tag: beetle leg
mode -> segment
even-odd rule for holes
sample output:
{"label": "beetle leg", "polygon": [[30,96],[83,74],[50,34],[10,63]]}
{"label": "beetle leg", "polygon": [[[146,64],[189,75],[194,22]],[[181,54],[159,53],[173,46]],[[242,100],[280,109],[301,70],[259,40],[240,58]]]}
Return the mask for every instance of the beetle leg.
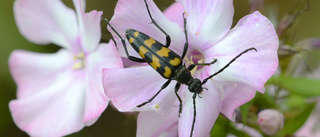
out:
{"label": "beetle leg", "polygon": [[168,47],[170,46],[171,40],[170,36],[160,27],[154,19],[153,19],[151,14],[147,3],[146,0],[144,0],[144,1],[146,5],[147,10],[153,24],[161,31],[166,35],[166,42],[165,47],[169,48]]}
{"label": "beetle leg", "polygon": [[171,80],[170,78],[166,83],[164,83],[159,91],[151,98],[147,101],[139,105],[136,106],[139,107],[139,108],[145,105],[146,104],[151,102],[158,94],[170,84]]}
{"label": "beetle leg", "polygon": [[202,66],[210,65],[214,64],[217,60],[218,59],[213,59],[213,61],[209,63],[199,63],[191,64],[188,68],[189,72],[190,71],[197,65]]}
{"label": "beetle leg", "polygon": [[182,102],[181,97],[177,94],[179,93],[177,93],[181,85],[180,83],[177,83],[175,87],[175,93],[178,99],[180,104],[179,105],[179,112],[178,116],[179,118],[182,111]]}
{"label": "beetle leg", "polygon": [[186,23],[185,13],[184,11],[183,15],[184,23],[184,30],[186,41],[184,46],[183,55],[182,53],[182,58],[183,60],[185,56],[188,49],[188,39],[186,25],[187,21]]}
{"label": "beetle leg", "polygon": [[134,56],[130,56],[128,52],[125,40],[121,37],[119,33],[112,27],[108,20],[104,18],[105,21],[116,34],[121,40],[123,46],[125,50],[125,52],[129,60],[130,59],[132,61],[137,62],[141,62],[142,63],[146,62],[144,59],[135,57]]}

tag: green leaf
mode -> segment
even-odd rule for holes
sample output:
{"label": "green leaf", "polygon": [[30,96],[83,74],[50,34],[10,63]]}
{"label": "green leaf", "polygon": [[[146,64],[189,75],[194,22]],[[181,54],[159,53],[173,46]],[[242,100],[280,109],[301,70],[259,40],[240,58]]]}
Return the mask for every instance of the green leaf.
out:
{"label": "green leaf", "polygon": [[242,121],[242,123],[246,125],[247,121],[247,119],[249,112],[250,109],[253,104],[253,100],[252,100],[248,102],[247,103],[241,106],[240,105],[240,110]]}
{"label": "green leaf", "polygon": [[283,76],[280,76],[276,77],[272,77],[269,82],[274,84],[278,84],[281,88],[288,90],[289,92],[297,94],[305,97],[309,97],[320,96],[320,80],[315,79],[311,79],[303,77],[299,77]]}
{"label": "green leaf", "polygon": [[274,97],[272,96],[267,92],[266,92],[263,94],[262,94],[258,92],[257,92],[254,98],[254,105],[259,106],[259,108],[277,108],[277,105]]}
{"label": "green leaf", "polygon": [[219,115],[219,116],[216,121],[214,125],[212,130],[211,131],[211,137],[223,137],[227,136],[228,133],[230,128],[230,121],[226,118],[222,116]]}
{"label": "green leaf", "polygon": [[303,107],[307,104],[308,104],[305,97],[300,96],[298,95],[290,94],[292,95],[287,96],[285,100],[284,99],[284,104],[286,104],[289,109],[298,109]]}
{"label": "green leaf", "polygon": [[239,130],[234,127],[231,121],[223,116],[219,115],[219,116],[216,121],[214,125],[212,130],[211,131],[211,137],[223,137],[227,136],[228,133],[230,133],[236,136],[246,137],[250,137],[245,131]]}
{"label": "green leaf", "polygon": [[295,133],[306,121],[310,115],[312,111],[315,106],[316,103],[312,103],[314,104],[310,104],[305,107],[302,111],[292,118],[291,119],[287,119],[285,122],[285,124],[283,130],[281,131],[281,135],[291,135]]}

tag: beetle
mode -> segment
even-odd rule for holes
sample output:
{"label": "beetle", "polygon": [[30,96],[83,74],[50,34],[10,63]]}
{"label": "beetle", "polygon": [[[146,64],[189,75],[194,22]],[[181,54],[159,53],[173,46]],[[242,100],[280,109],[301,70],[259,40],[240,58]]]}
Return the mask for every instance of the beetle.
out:
{"label": "beetle", "polygon": [[187,53],[188,47],[188,38],[187,31],[186,27],[187,21],[185,17],[185,13],[183,13],[184,27],[184,32],[186,41],[184,47],[181,57],[169,48],[171,41],[170,37],[157,23],[153,18],[151,14],[146,0],[144,0],[148,14],[152,22],[161,32],[165,34],[166,38],[166,44],[164,45],[156,40],[141,32],[133,29],[126,29],[126,37],[128,41],[132,47],[142,58],[140,58],[129,55],[126,44],[125,40],[120,35],[112,26],[107,19],[104,19],[107,24],[116,34],[120,38],[126,54],[128,58],[132,61],[136,62],[147,63],[163,77],[163,78],[168,79],[161,87],[159,91],[147,101],[136,106],[141,107],[150,102],[164,89],[169,85],[172,80],[178,81],[174,90],[180,104],[179,107],[179,118],[182,111],[182,101],[181,97],[177,93],[181,85],[182,84],[187,85],[190,92],[194,93],[192,97],[193,99],[194,112],[193,117],[193,122],[190,133],[190,137],[192,137],[195,123],[196,119],[196,100],[197,95],[201,94],[205,88],[202,87],[207,81],[218,74],[222,72],[232,63],[243,54],[244,54],[251,50],[255,50],[257,53],[257,49],[253,48],[249,48],[240,53],[235,57],[227,64],[215,73],[206,78],[202,81],[197,78],[193,78],[190,71],[196,66],[199,65],[203,66],[207,65],[211,65],[215,63],[218,59],[213,59],[213,61],[209,63],[194,63],[187,67],[182,61]]}

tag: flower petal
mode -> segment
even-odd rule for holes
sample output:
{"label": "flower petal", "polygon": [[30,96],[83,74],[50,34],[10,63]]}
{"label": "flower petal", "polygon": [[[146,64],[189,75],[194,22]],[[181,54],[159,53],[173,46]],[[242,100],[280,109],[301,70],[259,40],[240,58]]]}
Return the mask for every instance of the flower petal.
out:
{"label": "flower petal", "polygon": [[83,5],[85,5],[85,3],[80,3],[84,1],[77,0],[73,0],[78,17],[79,29],[81,37],[82,46],[83,50],[87,52],[91,52],[96,49],[99,42],[100,42],[101,36],[101,29],[100,25],[102,12],[97,12],[96,10],[92,11],[89,13],[84,13]]}
{"label": "flower petal", "polygon": [[[212,82],[208,81],[205,85],[205,86],[208,90],[204,89],[203,93],[198,96],[202,97],[200,99],[197,95],[196,100],[196,119],[194,127],[193,136],[194,137],[203,137],[208,136],[213,126],[215,121],[219,115],[220,111],[221,99],[221,92],[216,88],[215,87]],[[193,99],[192,97],[194,93],[188,92],[184,92],[186,96],[185,97],[183,103],[183,107],[181,116],[179,122],[179,136],[184,137],[190,136],[192,124],[193,122],[194,110]]]}
{"label": "flower petal", "polygon": [[[139,1],[131,0],[119,0],[116,6],[114,15],[111,20],[110,23],[121,36],[125,39],[125,31],[130,28],[140,31],[155,39],[164,45],[166,42],[166,37],[155,25],[151,23],[151,20],[148,14],[146,6],[143,0]],[[175,45],[170,47],[172,49],[179,54],[181,55],[185,40],[183,30],[177,23],[169,21],[158,8],[152,0],[146,0],[149,7],[151,15],[161,28],[168,33],[171,37],[171,45]],[[120,52],[122,56],[126,56],[123,48],[122,44],[119,39],[114,33],[113,31],[109,29],[117,41],[118,47]],[[129,48],[130,43],[126,42],[130,54],[139,57],[139,55],[131,48]],[[181,13],[181,19],[183,17]]]}
{"label": "flower petal", "polygon": [[71,65],[69,65],[71,58],[68,53],[63,50],[61,50],[54,54],[39,54],[22,51],[16,51],[12,53],[9,62],[12,75],[18,86],[18,96],[16,100],[11,101],[9,105],[12,116],[15,122],[19,128],[27,132],[31,136],[63,136],[78,131],[84,127],[83,122],[85,99],[84,76],[81,71],[73,71]]}
{"label": "flower petal", "polygon": [[31,96],[41,90],[45,89],[53,83],[59,80],[62,75],[55,75],[60,73],[60,71],[70,68],[72,68],[72,62],[73,62],[71,54],[65,50],[60,50],[59,52],[52,54],[48,54],[36,53],[20,50],[15,50],[10,56],[9,63],[10,71],[14,79],[18,86],[18,90],[17,97],[20,98]]}
{"label": "flower petal", "polygon": [[103,69],[103,84],[106,95],[107,95],[117,109],[122,112],[125,111],[141,111],[158,110],[161,112],[166,112],[172,106],[173,102],[177,99],[174,92],[174,86],[173,82],[158,95],[152,102],[145,105],[140,108],[136,106],[150,99],[153,96],[159,91],[161,87],[167,80],[163,78],[154,70],[149,66],[143,66],[145,67],[140,67],[120,69]]}
{"label": "flower petal", "polygon": [[91,126],[92,125],[98,120],[101,115],[100,115],[96,116],[96,117],[86,121],[84,121],[84,125],[87,126]]}
{"label": "flower petal", "polygon": [[181,28],[183,29],[184,25],[184,19],[180,16],[182,16],[184,12],[184,8],[182,4],[177,2],[176,2],[172,4],[171,4],[163,13],[169,20],[173,22],[178,23]]}
{"label": "flower petal", "polygon": [[86,5],[86,1],[84,0],[72,0],[74,4],[75,8],[76,13],[77,11],[78,19],[82,18],[80,17],[82,16],[78,16],[85,12]]}
{"label": "flower petal", "polygon": [[178,112],[179,108],[177,107],[171,107],[168,111],[167,113],[163,114],[156,112],[152,111],[142,112],[139,113],[137,121],[137,137],[160,137],[158,136],[165,137],[171,137],[178,136]]}
{"label": "flower petal", "polygon": [[51,84],[50,86],[43,90],[39,91],[35,94],[24,98],[20,98],[16,100],[11,101],[9,105],[12,116],[15,122],[19,128],[27,132],[31,136],[63,136],[78,131],[84,127],[83,122],[83,117],[85,97],[85,90],[83,86],[84,82],[83,76],[79,75],[74,76],[70,75],[66,75],[70,78],[61,79],[57,82]]}
{"label": "flower petal", "polygon": [[233,0],[178,0],[177,1],[182,3],[187,13],[187,18],[188,22],[187,23],[190,40],[191,40],[190,45],[201,45],[200,48],[204,49],[208,47],[203,47],[204,44],[199,44],[199,42],[209,43],[213,44],[217,42],[224,37],[226,33],[230,30],[232,23],[234,11]]}
{"label": "flower petal", "polygon": [[85,112],[84,121],[87,121],[95,118],[100,116],[103,111],[104,111],[108,104],[109,100],[105,94],[103,89],[102,82],[102,69],[105,68],[122,68],[122,62],[120,57],[117,53],[117,51],[113,43],[112,42],[108,44],[101,44],[99,45],[97,50],[91,54],[86,58],[86,92],[87,90],[86,97],[86,108]]}
{"label": "flower petal", "polygon": [[240,53],[247,49],[252,47],[256,48],[258,52],[256,52],[253,50],[248,52],[244,54],[240,57],[221,73],[213,78],[213,79],[226,82],[231,81],[245,84],[261,92],[264,92],[264,84],[271,76],[275,71],[278,65],[278,58],[277,54],[278,44],[278,38],[276,34],[273,26],[271,22],[265,17],[258,12],[253,13],[241,19],[235,28],[229,32],[225,38],[221,40],[218,44],[204,51],[204,55],[206,59],[206,63],[212,61],[212,58],[217,58],[218,62],[210,66],[211,70],[207,73],[211,74],[215,73]]}
{"label": "flower petal", "polygon": [[215,81],[215,83],[222,87],[223,91],[223,96],[221,108],[221,113],[225,115],[228,118],[233,121],[235,120],[234,110],[244,104],[248,102],[255,96],[256,92],[256,90],[250,86],[247,85],[242,83],[230,82],[221,82]]}
{"label": "flower petal", "polygon": [[59,0],[17,0],[14,4],[14,11],[16,23],[22,35],[32,42],[39,44],[46,44],[53,43],[66,48],[71,48],[70,45],[74,44],[69,42],[71,40],[75,40],[78,32],[77,27],[77,22],[75,12],[71,9],[66,6]]}

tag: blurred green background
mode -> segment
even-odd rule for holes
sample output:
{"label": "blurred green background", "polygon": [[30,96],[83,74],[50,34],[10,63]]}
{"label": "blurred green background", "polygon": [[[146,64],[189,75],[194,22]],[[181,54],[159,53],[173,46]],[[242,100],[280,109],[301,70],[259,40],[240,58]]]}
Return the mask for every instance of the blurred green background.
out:
{"label": "blurred green background", "polygon": [[[38,52],[44,52],[46,53],[55,52],[60,48],[54,45],[41,46],[30,43],[22,36],[20,34],[15,24],[13,13],[13,4],[14,0],[2,0],[0,3],[0,60],[1,64],[0,71],[0,136],[28,136],[24,132],[17,128],[12,119],[8,107],[8,102],[16,98],[16,86],[10,75],[8,68],[8,58],[12,50],[21,49]],[[102,116],[93,126],[84,128],[83,130],[69,136],[87,136],[85,137],[110,136],[131,137],[135,136],[135,130],[136,126],[135,115],[126,115],[118,112],[111,107],[107,107],[109,108],[104,112]],[[302,13],[298,20],[290,30],[291,34],[287,35],[295,42],[307,38],[316,37],[320,37],[320,0],[310,0],[310,8],[307,12]],[[262,13],[267,16],[274,12],[273,18],[278,20],[285,14],[293,10],[295,4],[294,0],[266,0],[262,9]],[[87,2],[87,11],[96,10],[102,11],[104,12],[103,16],[109,19],[112,17],[114,8],[116,4],[116,0],[91,0]],[[236,24],[239,19],[249,13],[249,7],[248,0],[234,0],[235,11],[234,24]],[[154,0],[162,11],[171,4],[174,0]],[[70,0],[63,0],[68,6],[73,8],[72,1]],[[105,37],[110,37],[106,31],[102,31]],[[101,26],[105,27],[105,23]]]}

